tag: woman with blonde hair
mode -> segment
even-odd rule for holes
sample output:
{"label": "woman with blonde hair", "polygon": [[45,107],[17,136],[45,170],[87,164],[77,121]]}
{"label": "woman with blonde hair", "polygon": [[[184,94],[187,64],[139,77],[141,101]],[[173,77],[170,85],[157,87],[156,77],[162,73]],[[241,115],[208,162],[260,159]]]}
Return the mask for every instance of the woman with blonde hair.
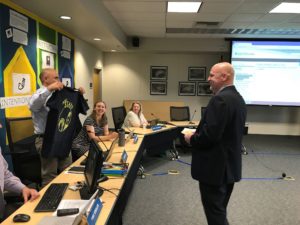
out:
{"label": "woman with blonde hair", "polygon": [[148,125],[148,123],[142,112],[142,108],[141,103],[137,102],[133,102],[131,106],[130,110],[127,114],[124,120],[123,128],[124,127],[143,127],[143,125]]}
{"label": "woman with blonde hair", "polygon": [[73,161],[77,159],[82,156],[85,152],[89,150],[90,144],[90,140],[94,139],[96,142],[110,140],[115,138],[119,135],[115,132],[110,133],[108,127],[108,123],[106,113],[106,103],[99,100],[94,105],[93,111],[86,119],[81,130],[73,141],[72,147],[72,151]]}

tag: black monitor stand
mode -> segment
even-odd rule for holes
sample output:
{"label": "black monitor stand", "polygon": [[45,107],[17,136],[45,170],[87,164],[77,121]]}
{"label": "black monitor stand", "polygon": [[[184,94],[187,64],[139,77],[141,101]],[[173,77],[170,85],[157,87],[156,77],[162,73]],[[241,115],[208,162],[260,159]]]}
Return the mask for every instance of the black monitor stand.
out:
{"label": "black monitor stand", "polygon": [[[81,199],[84,200],[89,200],[92,196],[94,193],[89,192],[89,189],[87,185],[85,183],[80,190],[79,188],[79,190]],[[99,187],[98,197],[101,197],[104,191],[100,188]]]}

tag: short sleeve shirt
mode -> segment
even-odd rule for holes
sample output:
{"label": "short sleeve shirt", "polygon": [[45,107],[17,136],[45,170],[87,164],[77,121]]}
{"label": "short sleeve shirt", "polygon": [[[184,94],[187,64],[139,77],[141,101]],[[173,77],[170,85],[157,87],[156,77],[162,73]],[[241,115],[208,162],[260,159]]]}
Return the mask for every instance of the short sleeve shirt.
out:
{"label": "short sleeve shirt", "polygon": [[[82,128],[78,135],[74,140],[72,145],[72,149],[77,152],[76,153],[77,157],[79,157],[89,150],[90,145],[90,141],[86,128],[87,124],[89,126],[93,126],[95,131],[95,135],[100,136],[104,135],[104,128],[99,126],[93,118],[89,116],[85,120]],[[105,125],[108,123],[104,124]]]}
{"label": "short sleeve shirt", "polygon": [[50,109],[47,120],[43,143],[42,152],[42,156],[46,158],[49,157],[65,158],[69,155],[73,139],[76,131],[76,127],[78,123],[79,119],[79,113],[85,114],[89,107],[86,102],[81,93],[65,86],[61,91],[57,91],[52,94],[51,98],[47,101],[47,105]]}

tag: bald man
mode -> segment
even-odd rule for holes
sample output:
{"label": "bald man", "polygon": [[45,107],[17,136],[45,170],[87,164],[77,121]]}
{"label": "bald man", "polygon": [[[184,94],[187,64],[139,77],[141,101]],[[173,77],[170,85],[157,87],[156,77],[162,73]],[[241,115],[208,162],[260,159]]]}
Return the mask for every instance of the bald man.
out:
{"label": "bald man", "polygon": [[[32,96],[29,102],[29,107],[31,111],[34,127],[34,132],[36,135],[35,145],[38,152],[40,154],[41,162],[42,186],[46,185],[53,179],[57,176],[58,172],[62,171],[69,166],[72,162],[71,154],[67,157],[63,158],[53,158],[55,157],[48,158],[42,157],[41,153],[46,125],[49,109],[46,105],[47,100],[50,98],[53,92],[58,90],[62,90],[64,86],[62,82],[59,79],[59,75],[55,69],[48,68],[42,70],[39,77],[42,83],[42,85]],[[79,91],[84,95],[84,89],[80,86]]]}
{"label": "bald man", "polygon": [[192,155],[192,163],[191,172],[193,179],[198,180],[202,202],[206,216],[209,225],[228,225],[227,214],[227,206],[235,183],[241,180],[241,151],[243,131],[246,118],[246,108],[245,103],[242,97],[238,92],[233,84],[234,76],[234,70],[231,64],[225,62],[214,65],[211,69],[208,79],[213,95],[208,104],[202,119],[194,134],[185,134],[185,140],[193,146]]}

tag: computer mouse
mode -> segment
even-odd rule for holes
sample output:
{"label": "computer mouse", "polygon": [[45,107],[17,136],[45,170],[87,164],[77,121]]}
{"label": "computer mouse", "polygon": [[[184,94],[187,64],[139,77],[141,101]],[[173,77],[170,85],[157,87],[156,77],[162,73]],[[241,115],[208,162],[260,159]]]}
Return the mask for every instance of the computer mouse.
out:
{"label": "computer mouse", "polygon": [[13,222],[28,222],[30,220],[30,216],[26,214],[16,214],[13,218]]}

